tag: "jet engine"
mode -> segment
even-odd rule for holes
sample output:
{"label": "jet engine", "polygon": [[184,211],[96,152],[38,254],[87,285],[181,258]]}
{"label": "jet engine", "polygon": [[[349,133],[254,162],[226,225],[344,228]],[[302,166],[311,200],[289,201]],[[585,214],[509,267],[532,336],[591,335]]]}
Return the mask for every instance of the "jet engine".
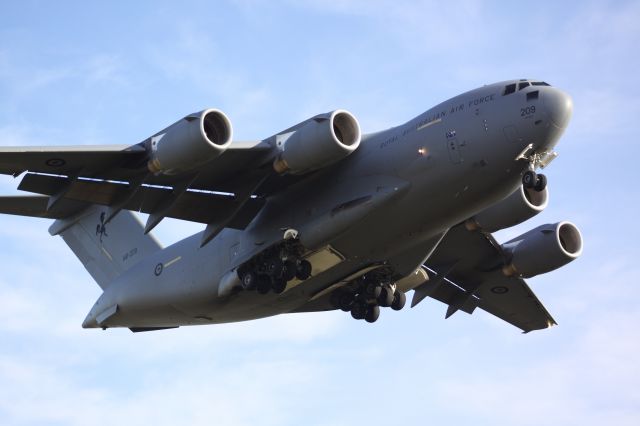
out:
{"label": "jet engine", "polygon": [[215,109],[208,109],[187,116],[150,138],[148,148],[150,152],[150,159],[148,163],[149,170],[156,174],[174,175],[191,170],[221,155],[232,142],[232,127],[229,119],[222,111]]}
{"label": "jet engine", "polygon": [[527,278],[554,270],[574,260],[581,255],[583,246],[580,232],[576,226],[569,222],[561,222],[554,224],[545,224],[523,234],[501,246],[508,256],[508,264],[502,269],[506,276],[519,276]]}
{"label": "jet engine", "polygon": [[487,232],[493,232],[513,226],[523,222],[533,217],[545,209],[548,203],[548,192],[546,188],[542,191],[538,192],[531,188],[525,188],[521,184],[518,189],[504,199],[480,212],[466,222],[467,228],[471,230],[480,228]]}
{"label": "jet engine", "polygon": [[358,148],[361,140],[361,133],[359,123],[352,114],[344,110],[338,110],[317,116],[302,123],[291,132],[276,136],[277,145],[282,150],[272,165],[277,173],[304,174],[330,165],[346,157]]}

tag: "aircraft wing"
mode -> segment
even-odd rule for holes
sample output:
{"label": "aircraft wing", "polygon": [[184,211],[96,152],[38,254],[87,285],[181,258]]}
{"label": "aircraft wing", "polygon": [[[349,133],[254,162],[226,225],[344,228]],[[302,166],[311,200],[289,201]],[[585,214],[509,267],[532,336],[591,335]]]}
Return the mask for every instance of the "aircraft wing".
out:
{"label": "aircraft wing", "polygon": [[523,279],[516,277],[507,277],[502,272],[502,267],[505,263],[505,256],[500,245],[491,234],[480,231],[468,231],[462,223],[454,227],[449,231],[425,265],[430,271],[431,279],[416,288],[412,307],[429,295],[449,305],[447,317],[460,310],[470,313],[478,307],[510,323],[526,332],[546,328],[557,324]]}
{"label": "aircraft wing", "polygon": [[100,174],[106,171],[124,167],[130,162],[140,161],[144,156],[146,152],[143,146],[137,145],[130,146],[126,145],[107,145],[105,146],[70,146],[48,147],[44,146],[38,147],[0,147],[0,173],[17,176],[26,171],[68,175],[82,170],[86,173]]}
{"label": "aircraft wing", "polygon": [[[18,176],[26,172],[18,189],[50,197],[42,209],[42,199],[4,199],[9,210],[16,206],[14,215],[22,210],[44,217],[54,217],[83,205],[98,204],[110,206],[115,214],[122,208],[152,214],[146,228],[149,232],[164,216],[199,222],[210,225],[207,238],[211,239],[224,227],[245,228],[262,206],[262,200],[253,196],[262,184],[270,183],[267,178],[278,179],[271,172],[271,146],[261,142],[234,142],[223,154],[189,173],[176,176],[151,174],[147,168],[148,156],[144,144],[128,145],[55,147],[0,147],[0,174]],[[64,208],[48,212],[63,200]]]}
{"label": "aircraft wing", "polygon": [[[144,177],[144,184],[167,186],[173,186],[179,178],[183,180],[185,176],[149,175],[147,168],[148,155],[143,143],[135,145],[129,145],[34,147],[0,147],[0,174],[17,176],[27,171],[31,172],[126,182],[138,180]],[[263,166],[271,146],[260,142],[234,142],[223,154],[193,172],[196,176],[189,187],[194,189],[227,192],[233,192],[238,185],[234,185],[233,178],[244,175],[249,171]]]}

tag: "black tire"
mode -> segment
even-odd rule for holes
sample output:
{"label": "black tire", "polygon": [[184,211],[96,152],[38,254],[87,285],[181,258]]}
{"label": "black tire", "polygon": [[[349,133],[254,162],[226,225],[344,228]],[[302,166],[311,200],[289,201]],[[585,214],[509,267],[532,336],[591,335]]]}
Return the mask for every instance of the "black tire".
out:
{"label": "black tire", "polygon": [[406,301],[406,295],[401,291],[397,290],[394,295],[394,299],[392,305],[391,303],[391,308],[394,310],[398,311],[402,309],[405,305]]}
{"label": "black tire", "polygon": [[394,301],[395,295],[393,291],[390,287],[386,286],[383,286],[379,297],[378,298],[378,304],[382,307],[390,307]]}
{"label": "black tire", "polygon": [[355,303],[352,308],[351,311],[351,315],[354,319],[359,320],[364,319],[366,314],[367,308],[366,304],[360,303]]}
{"label": "black tire", "polygon": [[534,188],[535,191],[540,192],[544,191],[547,185],[547,179],[545,175],[543,174],[539,174],[538,173],[536,182]]}
{"label": "black tire", "polygon": [[288,259],[284,262],[282,276],[286,281],[290,281],[296,277],[297,267],[296,262],[293,260]]}
{"label": "black tire", "polygon": [[282,261],[283,260],[277,259],[279,258],[276,258],[269,260],[266,265],[266,272],[273,278],[280,278],[282,275],[284,265]]}
{"label": "black tire", "polygon": [[287,283],[285,279],[281,278],[277,278],[272,280],[272,282],[271,287],[275,294],[281,294],[286,289]]}
{"label": "black tire", "polygon": [[297,267],[296,276],[299,280],[304,280],[308,279],[311,275],[312,265],[306,260],[302,260],[298,263]]}
{"label": "black tire", "polygon": [[380,315],[380,307],[377,305],[369,305],[366,310],[365,318],[364,319],[369,323],[371,323],[376,322]]}
{"label": "black tire", "polygon": [[364,293],[367,297],[368,298],[377,300],[379,298],[382,291],[382,286],[379,285],[376,281],[368,280],[364,282]]}
{"label": "black tire", "polygon": [[271,279],[266,275],[259,275],[258,277],[256,289],[259,294],[267,294],[271,289],[272,284],[271,283]]}
{"label": "black tire", "polygon": [[346,291],[340,293],[338,301],[338,305],[337,307],[343,311],[346,312],[350,311],[354,305],[355,301],[355,296],[353,293]]}
{"label": "black tire", "polygon": [[522,179],[522,183],[525,188],[534,188],[536,184],[537,180],[537,175],[534,171],[528,170],[523,175]]}
{"label": "black tire", "polygon": [[253,290],[256,288],[257,282],[257,275],[252,271],[248,271],[244,272],[241,278],[242,285],[243,289],[249,291],[249,290]]}

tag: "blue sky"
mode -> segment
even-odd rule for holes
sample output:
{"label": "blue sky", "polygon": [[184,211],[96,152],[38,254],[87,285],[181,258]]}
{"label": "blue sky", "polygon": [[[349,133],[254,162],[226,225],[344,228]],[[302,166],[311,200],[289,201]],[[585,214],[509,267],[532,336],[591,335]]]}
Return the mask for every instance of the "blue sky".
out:
{"label": "blue sky", "polygon": [[[586,243],[583,257],[561,270],[528,281],[559,323],[558,327],[526,335],[485,313],[458,314],[444,321],[445,306],[432,300],[397,314],[386,310],[375,325],[355,321],[343,313],[288,315],[248,323],[198,327],[135,335],[126,330],[83,330],[79,325],[101,291],[61,240],[47,235],[48,221],[5,216],[0,221],[0,425],[168,424],[216,425],[295,424],[323,425],[370,424],[579,425],[637,425],[640,421],[640,396],[638,262],[637,120],[640,116],[639,85],[640,2],[504,2],[239,0],[211,2],[110,2],[5,2],[0,5],[0,145],[42,145],[136,143],[190,112],[216,106],[230,115],[237,140],[261,139],[317,113],[345,107],[356,115],[366,133],[397,124],[456,94],[492,82],[521,77],[541,78],[571,93],[575,103],[573,121],[557,148],[561,156],[549,167],[550,206],[527,224],[498,233],[501,241],[542,223],[571,220],[581,228]],[[154,231],[165,244],[201,230],[201,226],[166,220]],[[0,182],[2,193],[13,194],[19,181],[5,177]]]}

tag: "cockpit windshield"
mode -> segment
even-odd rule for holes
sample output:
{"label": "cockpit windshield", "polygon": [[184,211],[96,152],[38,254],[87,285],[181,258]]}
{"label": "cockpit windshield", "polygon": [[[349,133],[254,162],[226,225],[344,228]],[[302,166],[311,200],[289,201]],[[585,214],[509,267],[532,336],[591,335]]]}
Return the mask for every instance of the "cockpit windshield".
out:
{"label": "cockpit windshield", "polygon": [[532,86],[551,86],[548,83],[540,81],[529,81],[525,79],[521,79],[518,83],[514,83],[508,84],[504,87],[503,94],[501,95],[505,96],[516,92],[522,90],[527,87]]}

